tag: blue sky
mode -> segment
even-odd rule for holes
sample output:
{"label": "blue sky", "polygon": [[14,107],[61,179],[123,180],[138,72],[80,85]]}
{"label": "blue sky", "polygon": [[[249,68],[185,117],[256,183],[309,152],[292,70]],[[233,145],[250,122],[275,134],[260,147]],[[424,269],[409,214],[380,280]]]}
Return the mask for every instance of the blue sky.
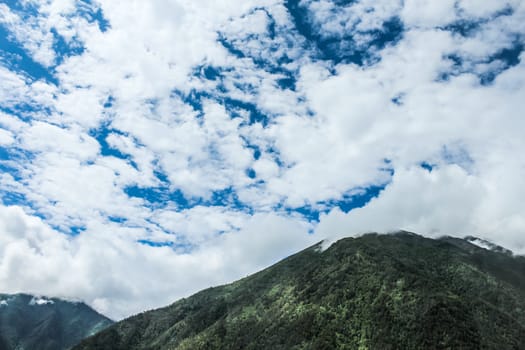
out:
{"label": "blue sky", "polygon": [[524,84],[525,6],[522,1],[402,1],[276,0],[220,1],[130,1],[125,7],[109,0],[0,1],[0,283],[7,292],[31,292],[85,300],[100,311],[116,318],[165,304],[207,286],[228,282],[268,265],[314,242],[374,231],[410,230],[430,236],[474,234],[521,252],[525,252],[523,186],[525,168],[523,136]]}

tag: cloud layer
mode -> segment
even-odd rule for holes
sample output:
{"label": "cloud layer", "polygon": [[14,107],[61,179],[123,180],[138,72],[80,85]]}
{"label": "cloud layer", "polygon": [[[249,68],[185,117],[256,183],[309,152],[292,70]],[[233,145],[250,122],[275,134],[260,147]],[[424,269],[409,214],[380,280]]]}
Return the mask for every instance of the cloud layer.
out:
{"label": "cloud layer", "polygon": [[0,2],[0,191],[0,282],[5,292],[21,291],[83,299],[114,319],[165,304],[199,289],[244,276],[314,242],[367,232],[406,229],[431,236],[471,234],[492,240],[522,254],[525,250],[524,158],[523,119],[525,88],[525,5],[520,1],[368,1],[305,0],[195,1],[129,1],[124,7],[113,1],[34,1]]}

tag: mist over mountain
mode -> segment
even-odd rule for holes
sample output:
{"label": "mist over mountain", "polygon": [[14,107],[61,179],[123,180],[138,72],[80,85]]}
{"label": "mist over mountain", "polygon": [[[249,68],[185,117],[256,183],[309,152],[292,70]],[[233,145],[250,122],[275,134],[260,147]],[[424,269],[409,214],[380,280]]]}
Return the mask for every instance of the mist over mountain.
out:
{"label": "mist over mountain", "polygon": [[26,294],[0,294],[0,350],[64,350],[69,349],[83,339],[105,328],[114,322],[98,313],[82,302],[71,302],[59,299],[34,296]]}
{"label": "mist over mountain", "polygon": [[482,242],[472,237],[464,239],[446,237],[432,240],[406,231],[390,235],[371,234],[340,240],[324,250],[317,244],[257,273],[230,284],[207,289],[164,308],[142,313],[126,319],[83,341],[75,350],[204,349],[525,349],[525,259],[495,245],[484,249]]}

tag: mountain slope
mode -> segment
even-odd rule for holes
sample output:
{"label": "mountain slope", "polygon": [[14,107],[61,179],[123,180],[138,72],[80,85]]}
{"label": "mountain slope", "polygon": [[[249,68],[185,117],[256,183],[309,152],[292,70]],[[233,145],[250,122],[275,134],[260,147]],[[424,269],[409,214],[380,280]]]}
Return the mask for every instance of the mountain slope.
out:
{"label": "mountain slope", "polygon": [[325,251],[320,251],[318,244],[253,275],[229,285],[207,289],[164,308],[140,314],[118,323],[82,342],[77,349],[275,349],[525,349],[525,258],[481,248],[465,240],[450,238],[434,240],[403,232],[393,235],[368,235],[340,240]]}
{"label": "mountain slope", "polygon": [[0,294],[0,350],[56,350],[69,349],[82,339],[94,334],[112,324],[113,322],[82,303],[70,302],[54,298],[49,299],[23,294],[10,295]]}

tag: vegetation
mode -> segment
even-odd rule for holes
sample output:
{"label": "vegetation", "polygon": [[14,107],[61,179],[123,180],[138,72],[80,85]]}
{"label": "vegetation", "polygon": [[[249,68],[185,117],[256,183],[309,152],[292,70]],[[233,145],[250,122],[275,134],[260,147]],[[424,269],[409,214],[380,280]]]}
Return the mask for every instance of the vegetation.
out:
{"label": "vegetation", "polygon": [[53,298],[49,299],[41,299],[25,294],[8,295],[0,293],[0,350],[64,350],[69,349],[86,337],[90,336],[112,324],[113,322],[82,303],[75,303]]}
{"label": "vegetation", "polygon": [[342,239],[323,252],[317,244],[267,269],[229,285],[207,289],[164,308],[140,314],[118,323],[82,342],[76,350],[191,349],[382,349],[525,349],[525,258],[513,256],[506,251],[493,251],[482,249],[464,240],[449,238],[437,240],[427,239],[404,231],[394,235],[369,234],[359,238]]}

